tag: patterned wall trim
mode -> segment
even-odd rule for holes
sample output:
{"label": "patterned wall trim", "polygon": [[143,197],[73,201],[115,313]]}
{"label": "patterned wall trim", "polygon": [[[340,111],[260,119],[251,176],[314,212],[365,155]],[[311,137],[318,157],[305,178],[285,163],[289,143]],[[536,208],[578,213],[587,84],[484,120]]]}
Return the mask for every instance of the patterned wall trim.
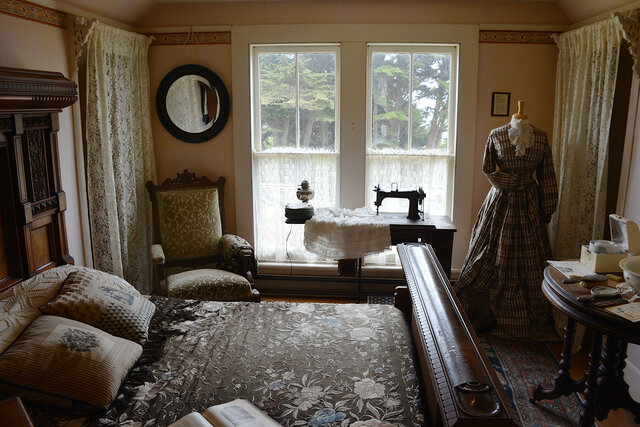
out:
{"label": "patterned wall trim", "polygon": [[145,35],[154,37],[154,39],[151,46],[164,45],[202,44],[231,44],[231,31],[223,31],[221,32],[196,32],[189,34],[188,32],[166,33],[146,33]]}
{"label": "patterned wall trim", "polygon": [[498,30],[480,30],[479,35],[479,43],[506,43],[529,44],[556,44],[552,37],[554,34],[561,34],[561,31],[520,31]]}
{"label": "patterned wall trim", "polygon": [[42,6],[22,0],[0,0],[0,13],[2,13],[30,20],[55,26],[61,28],[66,28],[66,17],[64,12]]}

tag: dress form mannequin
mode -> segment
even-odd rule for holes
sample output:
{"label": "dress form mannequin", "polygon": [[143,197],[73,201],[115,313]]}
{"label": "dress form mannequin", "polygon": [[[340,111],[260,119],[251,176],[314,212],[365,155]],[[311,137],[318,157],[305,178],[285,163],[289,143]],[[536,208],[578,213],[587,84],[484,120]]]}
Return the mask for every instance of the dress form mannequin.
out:
{"label": "dress form mannequin", "polygon": [[513,115],[512,117],[518,119],[527,119],[528,117],[529,116],[524,113],[524,107],[525,103],[523,100],[519,100],[518,103],[518,112]]}
{"label": "dress form mannequin", "polygon": [[550,307],[541,290],[544,269],[551,253],[545,226],[555,210],[557,202],[557,188],[549,144],[545,133],[529,124],[528,117],[524,112],[524,101],[518,101],[518,113],[513,115],[510,123],[491,131],[486,145],[483,166],[483,171],[493,186],[484,201],[473,229],[469,250],[458,282],[454,284],[455,291],[476,330],[501,338],[525,340],[547,340],[554,335]]}

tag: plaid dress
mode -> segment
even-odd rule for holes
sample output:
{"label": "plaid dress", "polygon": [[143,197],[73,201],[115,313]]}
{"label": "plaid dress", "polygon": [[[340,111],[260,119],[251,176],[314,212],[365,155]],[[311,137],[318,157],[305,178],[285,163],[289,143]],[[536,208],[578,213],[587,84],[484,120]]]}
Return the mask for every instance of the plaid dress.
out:
{"label": "plaid dress", "polygon": [[470,246],[459,281],[453,286],[472,323],[479,330],[492,328],[491,335],[501,338],[524,340],[545,340],[553,335],[550,306],[541,290],[544,269],[552,254],[545,226],[556,208],[558,193],[549,144],[545,133],[532,126],[531,142],[523,156],[516,156],[515,146],[511,143],[508,133],[510,124],[491,130],[484,154],[483,171],[492,185],[479,213],[472,232]]}

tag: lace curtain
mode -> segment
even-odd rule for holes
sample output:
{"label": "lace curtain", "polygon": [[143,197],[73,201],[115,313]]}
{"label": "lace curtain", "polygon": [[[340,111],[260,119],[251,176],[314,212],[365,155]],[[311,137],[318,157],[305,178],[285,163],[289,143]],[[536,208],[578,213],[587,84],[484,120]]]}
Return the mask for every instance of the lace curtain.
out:
{"label": "lace curtain", "polygon": [[155,180],[155,167],[149,108],[149,75],[147,54],[150,38],[119,29],[94,21],[88,32],[85,43],[86,49],[86,134],[87,186],[94,267],[101,270],[123,277],[142,291],[150,290],[150,273],[148,249],[151,238],[150,208],[145,186],[147,180]]}
{"label": "lace curtain", "polygon": [[[308,180],[316,195],[310,203],[315,207],[338,207],[338,192],[337,187],[339,154],[321,152],[291,153],[253,152],[255,196],[256,238],[256,249],[260,261],[326,262],[320,257],[305,250],[304,242],[304,227],[284,223],[284,205],[296,201],[296,189],[303,179]],[[433,215],[448,214],[450,201],[447,197],[447,188],[451,185],[454,159],[452,155],[411,155],[378,154],[367,156],[366,206],[374,209],[375,194],[372,188],[379,183],[384,190],[391,191],[391,183],[396,182],[400,190],[414,190],[422,186],[426,194],[424,210]],[[390,265],[399,263],[394,249],[380,254],[366,256],[365,264]],[[381,211],[408,212],[408,201],[405,199],[385,199]]]}
{"label": "lace curtain", "polygon": [[610,19],[561,34],[556,39],[559,49],[556,81],[555,112],[553,139],[553,155],[559,181],[559,199],[558,208],[549,226],[552,248],[556,259],[579,258],[581,245],[602,237],[605,221],[605,212],[609,132],[616,80],[621,34],[620,26],[615,18]]}

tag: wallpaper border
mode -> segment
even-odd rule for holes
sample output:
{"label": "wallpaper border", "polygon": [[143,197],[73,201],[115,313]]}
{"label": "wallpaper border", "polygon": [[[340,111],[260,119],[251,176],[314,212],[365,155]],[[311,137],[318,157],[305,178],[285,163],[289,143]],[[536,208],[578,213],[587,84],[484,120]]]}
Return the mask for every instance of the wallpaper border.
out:
{"label": "wallpaper border", "polygon": [[551,36],[562,33],[562,31],[533,31],[511,30],[479,30],[479,43],[504,43],[527,44],[551,44],[555,45],[555,42]]}
{"label": "wallpaper border", "polygon": [[212,32],[195,32],[191,33],[185,32],[163,33],[145,33],[146,36],[151,36],[154,38],[150,46],[169,45],[180,45],[187,44],[191,45],[196,44],[231,44],[231,31],[214,31]]}
{"label": "wallpaper border", "polygon": [[0,0],[0,13],[14,16],[25,19],[50,25],[61,28],[66,29],[66,14],[63,12],[49,8],[22,0]]}

